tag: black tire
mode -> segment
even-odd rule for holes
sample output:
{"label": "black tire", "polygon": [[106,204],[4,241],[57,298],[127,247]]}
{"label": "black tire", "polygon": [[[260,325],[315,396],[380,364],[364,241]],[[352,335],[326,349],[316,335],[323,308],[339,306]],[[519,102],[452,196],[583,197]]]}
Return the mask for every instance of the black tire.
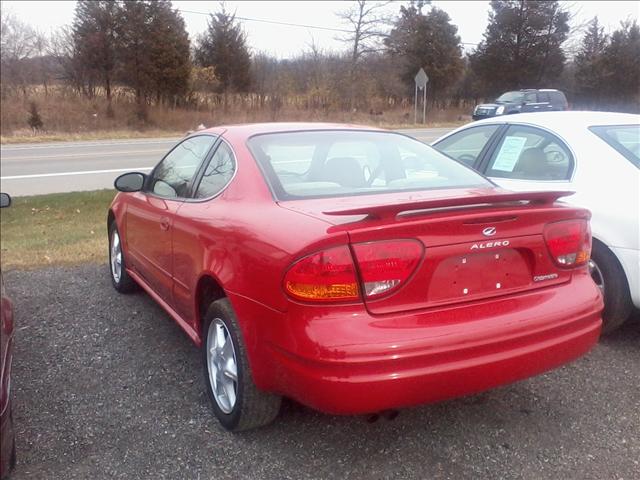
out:
{"label": "black tire", "polygon": [[[7,425],[7,436],[10,436],[11,448],[8,465],[6,470],[2,472],[2,480],[8,480],[17,463],[16,446],[15,426],[13,418],[13,413],[12,404],[9,400],[9,417]],[[5,438],[3,437],[0,441],[3,443],[9,441],[9,438]]]}
{"label": "black tire", "polygon": [[112,260],[112,244],[114,240],[114,234],[117,234],[120,240],[120,234],[114,221],[109,226],[109,271],[112,284],[116,291],[123,294],[135,292],[139,288],[137,284],[129,275],[126,270],[126,266],[124,253],[121,249],[121,262],[120,266],[121,270],[118,279],[114,273],[114,268]]}
{"label": "black tire", "polygon": [[604,299],[603,324],[602,333],[607,334],[612,332],[622,325],[630,315],[632,310],[632,302],[628,284],[624,270],[615,256],[605,245],[594,240],[591,259],[597,267],[592,273],[595,282],[599,283],[598,276],[600,275],[604,283]]}
{"label": "black tire", "polygon": [[16,445],[15,434],[12,440],[12,447],[10,456],[9,469],[10,472],[14,470],[16,466],[17,462],[17,458]]}
{"label": "black tire", "polygon": [[[205,383],[208,395],[215,415],[223,427],[230,431],[235,432],[257,428],[268,424],[276,418],[280,410],[282,398],[278,395],[261,391],[254,384],[245,346],[235,313],[228,299],[224,298],[211,303],[204,318],[202,332],[202,357]],[[227,341],[231,338],[235,356],[235,363],[237,368],[236,393],[235,403],[229,413],[225,413],[216,400],[212,383],[210,378],[207,351],[210,347],[208,344],[209,330],[213,323],[219,320],[223,324],[228,333]]]}

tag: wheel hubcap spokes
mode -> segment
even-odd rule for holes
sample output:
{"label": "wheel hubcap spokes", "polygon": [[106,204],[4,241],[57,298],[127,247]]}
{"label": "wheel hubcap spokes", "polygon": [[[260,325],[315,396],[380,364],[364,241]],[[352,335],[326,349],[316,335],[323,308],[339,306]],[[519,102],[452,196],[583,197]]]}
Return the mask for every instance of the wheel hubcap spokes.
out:
{"label": "wheel hubcap spokes", "polygon": [[122,254],[119,236],[117,232],[114,231],[112,238],[111,247],[111,257],[110,259],[112,275],[116,283],[118,283],[120,279],[121,275],[122,263]]}
{"label": "wheel hubcap spokes", "polygon": [[590,274],[596,285],[600,290],[604,296],[605,290],[605,284],[603,276],[601,271],[597,264],[593,260],[589,260],[589,270]]}
{"label": "wheel hubcap spokes", "polygon": [[233,342],[228,330],[220,319],[216,319],[210,324],[207,339],[207,362],[209,378],[216,402],[221,410],[225,413],[230,413],[233,409],[235,405],[237,397],[237,362]]}

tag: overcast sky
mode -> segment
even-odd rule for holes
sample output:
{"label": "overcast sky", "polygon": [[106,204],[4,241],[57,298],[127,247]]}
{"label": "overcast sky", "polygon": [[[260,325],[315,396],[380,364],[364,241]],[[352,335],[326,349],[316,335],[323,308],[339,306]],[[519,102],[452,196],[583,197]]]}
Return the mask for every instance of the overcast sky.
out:
{"label": "overcast sky", "polygon": [[[345,28],[335,13],[350,7],[348,1],[227,1],[227,8],[239,17],[309,25],[334,29]],[[248,36],[249,45],[254,52],[264,51],[282,58],[291,57],[305,50],[312,40],[321,48],[328,50],[338,50],[345,47],[338,39],[340,32],[302,27],[276,25],[246,20],[242,20],[243,26]],[[45,33],[72,22],[75,1],[5,1],[0,2],[2,9],[10,12]],[[471,48],[481,40],[486,27],[489,9],[489,1],[433,1],[432,4],[446,11],[458,27],[461,41],[467,43],[466,48]],[[607,30],[617,29],[620,21],[628,18],[639,19],[640,1],[626,1],[579,1],[565,2],[577,16],[575,22],[583,22],[597,15]],[[173,1],[173,6],[181,10],[192,40],[206,29],[207,15],[193,12],[212,12],[218,8],[220,2],[204,1]],[[387,7],[391,17],[399,11],[400,5],[408,2],[395,2]]]}

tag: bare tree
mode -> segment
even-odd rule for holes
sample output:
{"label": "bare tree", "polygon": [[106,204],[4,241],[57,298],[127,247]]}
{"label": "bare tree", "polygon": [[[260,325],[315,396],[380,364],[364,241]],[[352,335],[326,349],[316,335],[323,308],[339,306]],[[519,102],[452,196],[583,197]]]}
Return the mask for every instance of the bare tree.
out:
{"label": "bare tree", "polygon": [[85,95],[89,94],[87,90],[92,88],[92,82],[82,61],[75,48],[75,44],[73,36],[73,29],[69,26],[63,26],[50,36],[47,52],[60,67],[61,75],[61,80],[72,86],[77,91]]}
{"label": "bare tree", "polygon": [[21,88],[24,96],[26,96],[26,89],[28,74],[25,64],[25,60],[32,56],[36,51],[36,33],[33,28],[18,19],[12,13],[7,13],[3,10],[0,14],[0,79],[2,86],[2,91],[3,97],[6,93],[6,89],[14,87]]}
{"label": "bare tree", "polygon": [[350,45],[350,69],[349,73],[350,85],[350,107],[353,111],[355,105],[355,99],[359,62],[364,55],[378,51],[381,40],[386,34],[389,26],[388,15],[384,14],[384,8],[392,2],[388,1],[356,0],[351,8],[336,14],[348,27],[350,31],[338,39]]}
{"label": "bare tree", "polygon": [[33,47],[34,45],[34,51],[38,58],[38,63],[37,67],[40,78],[45,91],[45,96],[48,96],[49,70],[48,60],[45,56],[48,50],[48,46],[49,42],[47,36],[41,31],[35,31]]}

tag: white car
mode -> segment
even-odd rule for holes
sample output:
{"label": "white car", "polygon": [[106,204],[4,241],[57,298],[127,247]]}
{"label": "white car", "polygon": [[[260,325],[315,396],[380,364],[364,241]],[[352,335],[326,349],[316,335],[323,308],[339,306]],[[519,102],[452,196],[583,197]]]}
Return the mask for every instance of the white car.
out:
{"label": "white car", "polygon": [[499,185],[510,190],[569,190],[577,192],[563,201],[588,208],[592,213],[593,250],[590,265],[593,279],[604,293],[605,301],[603,332],[609,332],[621,325],[630,314],[633,306],[640,307],[640,115],[616,113],[576,111],[529,113],[481,120],[457,129],[434,142],[434,148],[479,171]]}

